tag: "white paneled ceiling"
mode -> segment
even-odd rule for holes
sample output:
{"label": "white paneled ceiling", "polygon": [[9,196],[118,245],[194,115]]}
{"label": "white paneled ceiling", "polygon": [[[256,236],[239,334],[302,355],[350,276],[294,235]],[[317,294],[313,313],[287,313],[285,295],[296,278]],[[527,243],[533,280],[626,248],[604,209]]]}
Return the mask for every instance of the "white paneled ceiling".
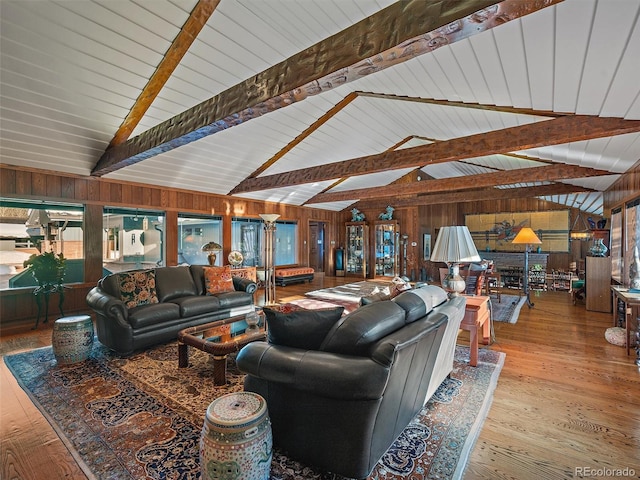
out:
{"label": "white paneled ceiling", "polygon": [[[381,69],[375,54],[342,80],[342,70],[332,76],[332,86],[322,79],[308,84],[301,65],[299,86],[314,92],[302,100],[263,111],[259,104],[235,126],[225,125],[215,133],[124,166],[104,174],[108,178],[226,195],[250,179],[283,178],[267,188],[245,190],[239,197],[336,210],[353,207],[359,196],[324,203],[321,194],[384,187],[420,167],[423,180],[458,177],[461,188],[472,188],[474,175],[556,164],[602,169],[610,175],[542,182],[521,182],[516,186],[574,185],[586,191],[540,197],[602,215],[602,192],[640,160],[640,129],[627,133],[458,159],[440,163],[425,154],[412,168],[388,163],[386,170],[373,173],[365,171],[301,182],[288,182],[285,174],[399,150],[410,152],[412,148],[529,124],[541,125],[561,114],[640,120],[640,2],[636,0],[510,0],[479,11],[470,19],[449,23],[443,30],[460,31],[447,39],[430,34],[415,40],[415,46],[427,42],[448,44]],[[109,145],[198,4],[198,0],[99,0],[53,1],[0,0],[0,159],[2,163],[90,176]],[[229,90],[282,62],[394,4],[391,0],[221,0],[187,51],[132,130],[132,143],[181,113],[198,108],[210,98],[225,100]],[[514,14],[522,5],[537,3],[545,7],[524,16]],[[357,47],[362,39],[354,37],[351,43]],[[320,194],[317,204],[308,201]]]}

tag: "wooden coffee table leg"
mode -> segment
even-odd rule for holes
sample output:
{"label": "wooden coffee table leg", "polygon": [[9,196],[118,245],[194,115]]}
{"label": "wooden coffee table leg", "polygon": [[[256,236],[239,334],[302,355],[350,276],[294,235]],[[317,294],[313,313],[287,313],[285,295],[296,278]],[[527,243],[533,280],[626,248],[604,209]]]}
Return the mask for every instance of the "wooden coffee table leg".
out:
{"label": "wooden coffee table leg", "polygon": [[189,361],[188,356],[189,358],[188,346],[187,344],[179,343],[178,346],[179,364],[179,368],[184,368],[188,367],[189,363]]}
{"label": "wooden coffee table leg", "polygon": [[213,360],[214,358],[214,385],[218,386],[222,385],[226,385],[226,361],[227,355],[219,356],[214,355]]}

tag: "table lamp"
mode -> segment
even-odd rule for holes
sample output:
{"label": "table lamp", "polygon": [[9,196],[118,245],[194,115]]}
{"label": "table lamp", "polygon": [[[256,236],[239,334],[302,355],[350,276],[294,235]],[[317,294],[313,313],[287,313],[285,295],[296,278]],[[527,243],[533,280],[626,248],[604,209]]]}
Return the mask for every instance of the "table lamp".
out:
{"label": "table lamp", "polygon": [[208,261],[211,266],[214,266],[216,261],[217,256],[217,252],[222,251],[222,246],[217,243],[212,241],[205,244],[201,247],[201,251],[208,252]]}
{"label": "table lamp", "polygon": [[523,292],[526,298],[527,305],[531,308],[535,305],[531,302],[529,288],[529,265],[528,256],[531,244],[541,244],[542,242],[530,227],[522,227],[520,230],[512,241],[513,244],[525,244],[523,279]]}
{"label": "table lamp", "polygon": [[468,228],[465,226],[446,226],[441,228],[436,239],[430,260],[434,262],[443,262],[447,264],[449,271],[442,282],[443,288],[450,293],[450,296],[456,296],[465,291],[466,284],[464,279],[460,276],[459,271],[460,263],[474,262],[481,260]]}

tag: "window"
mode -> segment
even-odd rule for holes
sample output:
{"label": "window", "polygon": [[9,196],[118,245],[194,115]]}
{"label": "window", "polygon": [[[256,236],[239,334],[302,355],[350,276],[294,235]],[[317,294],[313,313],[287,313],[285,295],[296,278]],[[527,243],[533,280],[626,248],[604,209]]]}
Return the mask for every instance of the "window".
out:
{"label": "window", "polygon": [[[215,242],[222,246],[222,217],[218,216],[212,217],[205,217],[186,214],[179,214],[178,219],[178,264],[182,264],[199,265],[208,264],[208,253],[202,250],[202,246],[210,242]],[[221,255],[222,251],[216,253],[218,254],[214,265],[223,265],[228,262]]]}
{"label": "window", "polygon": [[164,252],[165,219],[164,212],[111,208],[105,208],[103,215],[103,267],[111,273],[116,272],[160,266],[165,265]]}
{"label": "window", "polygon": [[[264,225],[262,220],[234,217],[232,220],[232,250],[237,250],[241,252],[243,256],[243,266],[262,266],[264,254]],[[274,242],[275,246],[274,259],[275,265],[288,265],[297,263],[297,222],[280,221],[276,221],[276,228]]]}
{"label": "window", "polygon": [[612,279],[621,285],[623,282],[623,255],[622,244],[623,218],[622,207],[612,210],[611,217],[611,227],[610,238],[611,242],[610,247],[610,253],[612,265]]}
{"label": "window", "polygon": [[624,218],[625,216],[624,235],[625,239],[624,246],[624,261],[623,259],[624,272],[623,285],[629,285],[631,278],[635,278],[639,274],[636,270],[636,266],[634,260],[634,253],[636,248],[640,249],[640,197],[628,202],[625,206]]}
{"label": "window", "polygon": [[66,259],[65,283],[83,282],[84,263],[83,226],[84,210],[81,205],[10,199],[0,199],[0,289],[27,287],[37,285],[30,272],[24,270],[23,264],[31,255],[46,252],[62,253]]}

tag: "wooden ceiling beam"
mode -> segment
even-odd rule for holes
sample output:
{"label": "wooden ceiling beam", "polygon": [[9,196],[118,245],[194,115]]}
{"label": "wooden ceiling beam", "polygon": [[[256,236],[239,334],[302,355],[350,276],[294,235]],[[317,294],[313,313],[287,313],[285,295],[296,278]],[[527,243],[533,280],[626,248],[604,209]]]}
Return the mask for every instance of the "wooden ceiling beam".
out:
{"label": "wooden ceiling beam", "polygon": [[627,120],[616,118],[605,118],[594,116],[576,115],[556,118],[519,126],[467,136],[420,146],[311,167],[272,175],[246,179],[229,193],[234,194],[269,189],[284,185],[290,186],[323,181],[349,176],[374,173],[403,168],[422,167],[433,164],[547,146],[638,132],[640,128],[640,120]]}
{"label": "wooden ceiling beam", "polygon": [[531,115],[553,118],[569,115],[574,115],[574,113],[564,113],[542,110],[537,110],[526,108],[520,108],[508,106],[490,105],[475,103],[468,103],[456,101],[442,100],[413,97],[371,92],[366,92],[358,91],[358,95],[362,97],[412,102],[444,106],[449,107],[456,107],[468,109],[474,109],[507,113]]}
{"label": "wooden ceiling beam", "polygon": [[[447,192],[505,185],[590,177],[606,175],[612,175],[608,171],[565,164],[556,164],[480,174],[467,177],[455,177],[432,180],[426,180],[402,185],[402,195],[421,194],[428,194],[436,192]],[[384,187],[374,187],[344,191],[320,193],[308,200],[305,204],[318,203],[386,197],[395,197],[399,194],[397,185],[392,184]]]}
{"label": "wooden ceiling beam", "polygon": [[128,139],[172,74],[204,26],[219,4],[220,0],[199,0],[185,23],[169,48],[155,71],[148,81],[110,143],[108,148],[122,144]]}
{"label": "wooden ceiling beam", "polygon": [[[457,192],[432,194],[409,197],[399,197],[392,202],[392,206],[395,208],[424,205],[471,202],[487,200],[496,200],[542,196],[559,195],[584,192],[593,192],[594,190],[579,186],[568,184],[556,183],[547,185],[518,188],[491,188],[476,190],[469,190]],[[389,201],[376,201],[367,200],[356,203],[348,208],[356,207],[360,209],[383,208],[389,205]]]}
{"label": "wooden ceiling beam", "polygon": [[344,97],[344,98],[325,113],[321,117],[308,127],[274,155],[246,178],[252,178],[257,176],[265,171],[276,162],[313,133],[325,123],[338,113],[359,96],[355,92],[351,92]]}
{"label": "wooden ceiling beam", "polygon": [[416,0],[397,2],[367,18],[207,100],[163,122],[140,135],[105,151],[92,171],[92,176],[100,176],[190,143],[223,130],[245,122],[327,90],[389,67],[501,24],[555,4],[562,0],[506,0],[496,5],[500,22],[492,15],[477,15],[477,11],[495,4],[495,0]]}

